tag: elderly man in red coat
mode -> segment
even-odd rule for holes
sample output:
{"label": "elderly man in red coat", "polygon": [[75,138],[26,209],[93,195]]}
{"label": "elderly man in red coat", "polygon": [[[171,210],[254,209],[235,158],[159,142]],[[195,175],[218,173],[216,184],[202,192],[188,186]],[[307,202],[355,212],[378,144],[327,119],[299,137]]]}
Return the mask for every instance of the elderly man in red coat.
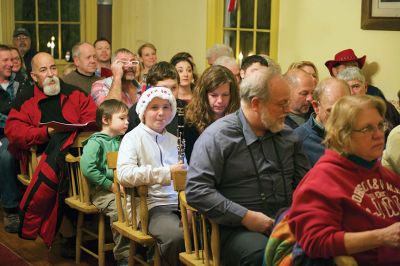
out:
{"label": "elderly man in red coat", "polygon": [[54,121],[66,124],[83,124],[95,120],[96,105],[92,99],[79,89],[63,82],[57,77],[57,70],[54,58],[47,53],[38,53],[32,60],[32,70],[31,75],[35,83],[33,90],[23,93],[9,114],[5,129],[5,133],[9,140],[9,151],[15,156],[23,161],[32,145],[38,146],[38,150],[43,151],[40,162],[33,175],[32,180],[25,193],[20,203],[20,217],[21,221],[19,235],[27,239],[35,239],[38,235],[42,237],[47,246],[51,245],[61,221],[63,201],[68,190],[68,183],[62,170],[62,162],[70,144],[72,144],[77,132],[76,130],[64,130],[46,123]]}

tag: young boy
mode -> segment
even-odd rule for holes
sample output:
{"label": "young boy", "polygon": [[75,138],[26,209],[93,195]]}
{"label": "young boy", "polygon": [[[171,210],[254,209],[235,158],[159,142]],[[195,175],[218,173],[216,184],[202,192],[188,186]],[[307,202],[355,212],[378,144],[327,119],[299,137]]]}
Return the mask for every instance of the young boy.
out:
{"label": "young boy", "polygon": [[[80,163],[83,175],[87,178],[91,185],[91,195],[92,203],[102,212],[110,217],[110,223],[112,229],[112,223],[118,220],[115,199],[116,188],[113,182],[113,171],[107,168],[106,157],[107,152],[118,151],[122,135],[124,135],[128,127],[128,109],[125,104],[115,99],[111,99],[103,102],[98,108],[96,114],[96,122],[101,131],[93,134],[89,139],[84,142],[83,152]],[[122,237],[117,231],[112,230],[115,246],[113,252],[119,266],[128,265],[129,245],[129,239]]]}
{"label": "young boy", "polygon": [[176,113],[176,101],[173,95],[169,89],[164,87],[154,87],[145,91],[137,103],[136,110],[141,122],[136,128],[126,134],[122,140],[118,155],[117,167],[118,177],[121,183],[125,187],[132,187],[144,184],[150,184],[147,201],[149,210],[149,232],[156,238],[162,259],[169,265],[179,265],[179,252],[184,251],[183,231],[179,225],[180,220],[177,214],[178,206],[177,193],[175,192],[171,183],[171,171],[183,170],[187,167],[183,164],[178,164],[178,159],[177,138],[165,129],[166,125],[171,122]]}

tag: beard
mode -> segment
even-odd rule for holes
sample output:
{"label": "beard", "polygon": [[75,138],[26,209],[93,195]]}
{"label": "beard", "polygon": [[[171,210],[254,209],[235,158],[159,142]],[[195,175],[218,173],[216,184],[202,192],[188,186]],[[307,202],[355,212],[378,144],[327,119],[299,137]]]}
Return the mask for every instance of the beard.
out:
{"label": "beard", "polygon": [[128,81],[131,81],[135,79],[135,72],[127,72],[125,73],[123,78]]}
{"label": "beard", "polygon": [[284,117],[283,119],[275,118],[271,118],[271,116],[267,109],[265,108],[261,114],[261,122],[264,127],[269,130],[273,133],[276,133],[280,131],[284,128]]}
{"label": "beard", "polygon": [[[60,93],[60,82],[58,78],[58,77],[55,76],[51,78],[46,78],[43,83],[43,90],[44,94],[48,96],[52,96],[56,95]],[[53,82],[55,83],[51,84],[49,84]]]}

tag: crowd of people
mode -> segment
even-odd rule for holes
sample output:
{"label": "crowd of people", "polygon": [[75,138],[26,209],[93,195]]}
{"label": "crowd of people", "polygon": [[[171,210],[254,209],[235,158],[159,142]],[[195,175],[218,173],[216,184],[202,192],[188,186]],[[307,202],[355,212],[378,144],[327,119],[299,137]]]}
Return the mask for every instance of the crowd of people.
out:
{"label": "crowd of people", "polygon": [[[63,76],[59,76],[54,58],[48,53],[35,51],[31,46],[31,35],[25,28],[18,28],[13,33],[14,45],[0,44],[0,174],[0,195],[6,233],[17,233],[24,239],[34,239],[39,235],[50,248],[63,220],[70,219],[63,211],[68,188],[68,176],[61,162],[78,132],[56,126],[52,123],[83,124],[95,121],[99,129],[84,144],[81,169],[91,186],[91,202],[109,217],[111,223],[117,220],[115,197],[116,188],[111,170],[106,167],[106,152],[118,151],[117,170],[119,183],[126,188],[148,184],[149,232],[156,240],[164,265],[179,265],[179,253],[184,251],[183,233],[178,214],[178,197],[171,183],[171,172],[187,170],[186,196],[188,204],[219,224],[221,261],[225,265],[260,265],[265,262],[264,251],[282,209],[291,233],[308,260],[331,261],[335,256],[352,255],[360,265],[398,265],[400,261],[400,155],[396,147],[400,128],[400,114],[379,89],[367,83],[362,71],[367,56],[357,57],[352,49],[342,50],[325,63],[331,77],[320,79],[318,68],[310,61],[293,62],[284,74],[279,64],[265,55],[250,55],[238,64],[230,47],[219,43],[208,50],[206,58],[210,66],[199,74],[192,54],[183,51],[172,56],[170,62],[157,60],[157,49],[152,43],[145,43],[135,52],[125,48],[117,48],[112,54],[111,43],[102,37],[91,44],[83,41],[72,48],[72,64],[67,66]],[[31,146],[36,146],[41,159],[27,188],[22,194],[17,179],[19,160],[22,168],[26,167]],[[112,229],[115,244],[114,255],[118,265],[128,265],[129,241]]]}

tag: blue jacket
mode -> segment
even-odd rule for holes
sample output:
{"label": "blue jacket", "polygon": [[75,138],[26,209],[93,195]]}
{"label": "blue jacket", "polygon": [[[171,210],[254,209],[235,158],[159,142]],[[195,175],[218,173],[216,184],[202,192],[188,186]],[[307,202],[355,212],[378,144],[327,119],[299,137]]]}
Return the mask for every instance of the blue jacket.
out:
{"label": "blue jacket", "polygon": [[318,126],[314,120],[315,114],[312,114],[306,123],[296,128],[294,131],[299,137],[303,144],[303,151],[308,159],[312,167],[324,153],[326,147],[322,143],[325,136],[325,130]]}

